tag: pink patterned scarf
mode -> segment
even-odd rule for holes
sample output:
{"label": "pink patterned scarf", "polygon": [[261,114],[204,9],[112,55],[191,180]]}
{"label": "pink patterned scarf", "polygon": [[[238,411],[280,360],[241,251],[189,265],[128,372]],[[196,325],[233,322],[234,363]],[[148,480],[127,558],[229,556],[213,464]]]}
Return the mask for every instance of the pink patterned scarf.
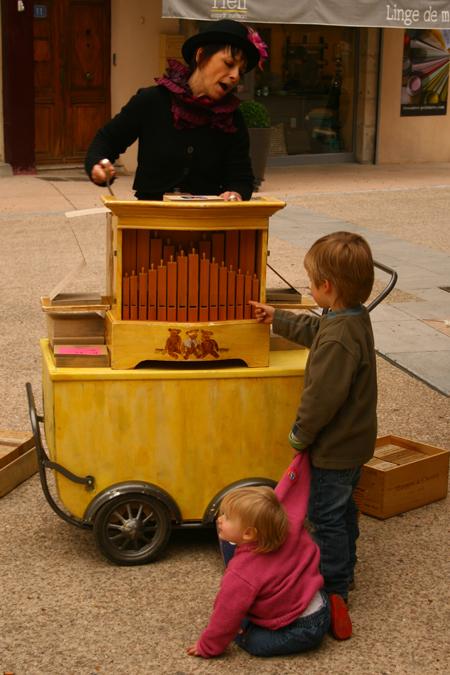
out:
{"label": "pink patterned scarf", "polygon": [[172,95],[172,103],[171,108],[175,129],[194,128],[204,126],[218,129],[226,133],[236,133],[236,128],[233,122],[233,114],[241,102],[234,94],[228,94],[218,101],[214,101],[206,96],[194,97],[188,83],[188,79],[191,74],[190,70],[181,63],[174,59],[169,59],[167,70],[163,77],[155,78],[156,83],[168,89]]}

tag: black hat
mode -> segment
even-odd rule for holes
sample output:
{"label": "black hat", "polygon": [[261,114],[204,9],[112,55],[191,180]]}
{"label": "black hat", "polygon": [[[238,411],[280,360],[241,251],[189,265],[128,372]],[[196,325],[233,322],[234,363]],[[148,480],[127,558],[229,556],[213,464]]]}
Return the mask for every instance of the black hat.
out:
{"label": "black hat", "polygon": [[222,20],[210,22],[197,34],[187,39],[182,46],[182,55],[186,62],[190,64],[198,47],[213,44],[221,44],[234,46],[240,48],[245,55],[247,61],[246,72],[250,71],[257,65],[260,58],[260,54],[255,46],[249,39],[249,34],[247,28],[241,23],[231,20],[226,19]]}

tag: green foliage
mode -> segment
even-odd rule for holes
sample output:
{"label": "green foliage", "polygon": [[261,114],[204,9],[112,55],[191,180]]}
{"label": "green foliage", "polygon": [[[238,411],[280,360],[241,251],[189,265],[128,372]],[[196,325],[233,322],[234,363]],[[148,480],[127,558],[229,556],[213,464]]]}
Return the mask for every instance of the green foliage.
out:
{"label": "green foliage", "polygon": [[244,120],[248,128],[269,128],[271,125],[271,121],[269,113],[265,105],[255,100],[245,100],[240,105],[240,109],[244,118]]}

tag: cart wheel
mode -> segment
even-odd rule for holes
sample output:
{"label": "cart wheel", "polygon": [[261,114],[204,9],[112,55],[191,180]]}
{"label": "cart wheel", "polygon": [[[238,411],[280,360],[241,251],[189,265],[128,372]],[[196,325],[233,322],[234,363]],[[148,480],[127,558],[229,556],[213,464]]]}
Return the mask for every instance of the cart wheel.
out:
{"label": "cart wheel", "polygon": [[94,534],[98,548],[110,560],[120,565],[137,565],[150,562],[160,554],[167,544],[171,531],[171,520],[169,512],[165,505],[156,499],[143,494],[125,494],[108,502],[101,507],[96,515],[94,525]]}

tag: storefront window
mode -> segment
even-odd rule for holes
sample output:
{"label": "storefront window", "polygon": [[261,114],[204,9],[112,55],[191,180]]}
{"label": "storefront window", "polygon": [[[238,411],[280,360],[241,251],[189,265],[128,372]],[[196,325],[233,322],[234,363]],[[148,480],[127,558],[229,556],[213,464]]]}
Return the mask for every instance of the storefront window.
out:
{"label": "storefront window", "polygon": [[262,24],[256,27],[269,47],[270,57],[262,72],[255,70],[253,86],[255,98],[265,103],[270,112],[273,129],[271,155],[286,155],[353,152],[353,114],[355,83],[355,48],[356,30],[351,28],[318,26]]}

